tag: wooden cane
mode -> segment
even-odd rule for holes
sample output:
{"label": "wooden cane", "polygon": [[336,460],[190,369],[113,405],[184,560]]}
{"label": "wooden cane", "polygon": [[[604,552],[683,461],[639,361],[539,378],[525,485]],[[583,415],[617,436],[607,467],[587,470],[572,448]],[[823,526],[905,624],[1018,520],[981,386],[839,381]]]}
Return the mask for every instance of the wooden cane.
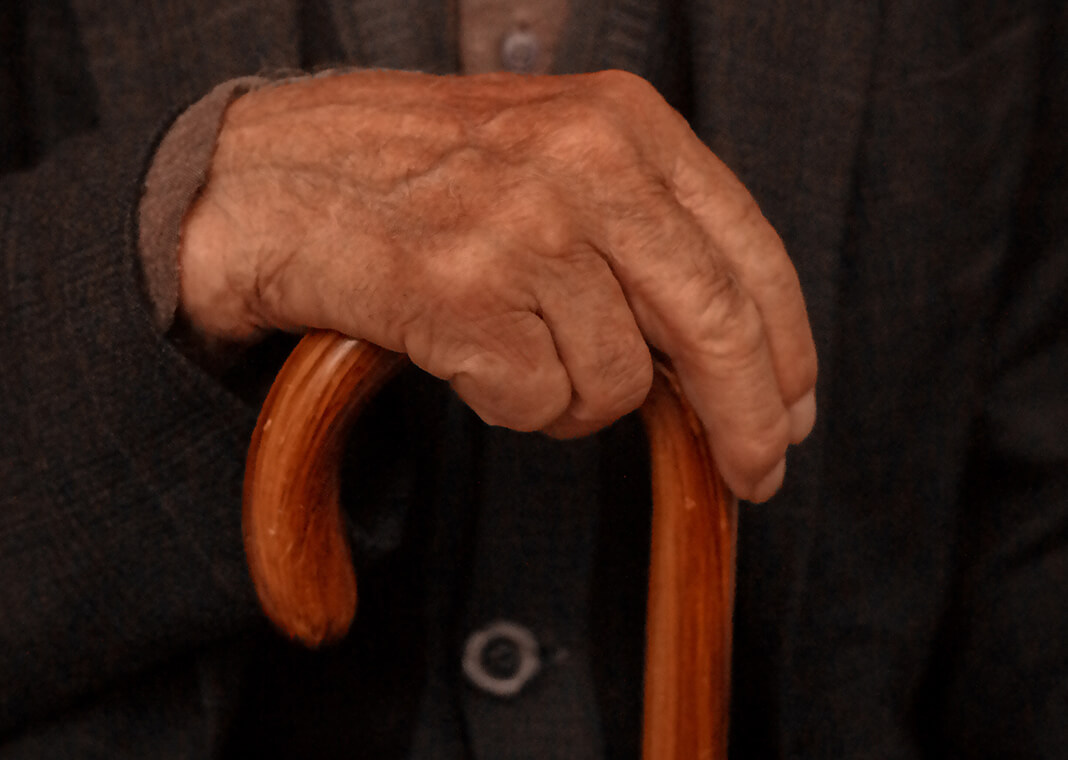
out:
{"label": "wooden cane", "polygon": [[[280,371],[265,402],[249,448],[244,488],[243,535],[251,574],[265,613],[283,633],[312,647],[344,636],[356,611],[356,580],[339,504],[339,461],[348,429],[375,392],[408,361],[405,356],[330,332],[316,331],[303,338]],[[644,760],[714,760],[726,758],[736,504],[714,468],[701,424],[684,400],[670,370],[658,364],[653,387],[641,411],[650,442],[653,501],[651,561],[649,584],[644,698],[643,753]]]}

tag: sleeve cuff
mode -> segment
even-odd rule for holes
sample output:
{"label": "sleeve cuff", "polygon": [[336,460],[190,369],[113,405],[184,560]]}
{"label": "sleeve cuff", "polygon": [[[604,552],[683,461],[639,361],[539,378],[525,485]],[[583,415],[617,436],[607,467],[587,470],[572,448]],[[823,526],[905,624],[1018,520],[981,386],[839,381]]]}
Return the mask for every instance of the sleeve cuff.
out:
{"label": "sleeve cuff", "polygon": [[161,141],[147,174],[139,207],[139,249],[144,278],[155,324],[164,333],[172,326],[178,306],[179,282],[177,255],[184,216],[206,181],[223,116],[227,107],[237,98],[272,81],[263,77],[248,76],[230,80],[219,85],[179,116]]}

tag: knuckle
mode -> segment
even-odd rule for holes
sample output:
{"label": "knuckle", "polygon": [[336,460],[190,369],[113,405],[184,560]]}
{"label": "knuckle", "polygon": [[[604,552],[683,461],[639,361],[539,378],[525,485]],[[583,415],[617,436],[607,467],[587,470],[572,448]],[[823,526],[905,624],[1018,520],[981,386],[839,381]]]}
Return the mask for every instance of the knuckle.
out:
{"label": "knuckle", "polygon": [[598,94],[612,112],[620,114],[632,129],[639,125],[642,131],[673,135],[675,139],[696,140],[687,122],[664,98],[654,85],[642,77],[626,71],[609,70],[597,73]]}
{"label": "knuckle", "polygon": [[654,86],[645,79],[628,71],[616,69],[611,69],[595,73],[596,81],[613,99],[629,102],[643,103],[652,100],[662,100]]}
{"label": "knuckle", "polygon": [[629,143],[618,122],[611,113],[594,101],[575,104],[567,115],[546,138],[546,153],[561,162],[574,166],[585,166],[619,160],[621,154],[625,156],[630,154]]}
{"label": "knuckle", "polygon": [[718,230],[718,236],[724,245],[744,243],[756,234],[763,236],[770,234],[781,247],[781,242],[763,213],[757,201],[735,177],[732,181],[726,184],[718,195],[704,198],[705,201],[712,204],[714,225]]}
{"label": "knuckle", "polygon": [[[520,326],[512,323],[517,316],[535,305],[529,294],[529,274],[519,255],[527,249],[511,238],[500,239],[481,234],[471,234],[449,244],[446,250],[429,257],[413,286],[418,288],[425,308],[444,320],[470,331],[472,335],[496,341],[498,335]],[[412,285],[414,277],[405,284]]]}
{"label": "knuckle", "polygon": [[646,397],[652,384],[653,374],[652,362],[646,344],[638,337],[610,341],[597,356],[595,374],[598,385],[581,393],[581,404],[575,407],[573,416],[584,422],[610,422],[638,408]]}
{"label": "knuckle", "polygon": [[448,261],[439,262],[428,271],[426,278],[428,285],[427,290],[433,289],[435,304],[445,317],[467,321],[477,321],[483,318],[487,309],[492,307],[492,302],[486,297],[489,292],[500,292],[502,283],[497,282],[498,274],[493,263],[492,253],[474,244],[466,246],[462,263],[450,257]]}
{"label": "knuckle", "polygon": [[[652,171],[624,171],[616,172],[610,186],[596,198],[598,214],[604,221],[599,231],[606,253],[620,265],[627,263],[640,268],[655,268],[658,273],[671,265],[669,257],[664,255],[667,250],[685,250],[694,244],[693,225],[679,210],[677,204],[667,197],[663,186]],[[645,281],[652,285],[655,279]]]}
{"label": "knuckle", "polygon": [[708,361],[723,363],[727,371],[735,371],[739,364],[745,365],[754,360],[763,348],[765,339],[762,321],[756,305],[742,289],[732,272],[728,270],[720,270],[714,273],[702,290],[701,299],[694,322],[693,349],[698,356]]}
{"label": "knuckle", "polygon": [[497,217],[500,223],[495,224],[496,235],[506,238],[504,245],[496,248],[503,265],[512,263],[512,255],[515,251],[530,250],[543,255],[553,255],[568,252],[575,234],[572,212],[556,190],[547,183],[538,181],[524,181],[509,190],[500,200]]}
{"label": "knuckle", "polygon": [[733,251],[744,261],[759,263],[759,270],[754,270],[766,285],[786,292],[792,289],[799,289],[799,281],[781,238],[763,213],[757,201],[747,193],[742,193],[735,206],[728,211],[719,226],[716,238],[724,250]]}
{"label": "knuckle", "polygon": [[747,192],[741,194],[738,198],[732,215],[727,224],[728,228],[745,229],[750,229],[755,226],[767,224],[758,203],[752,195]]}
{"label": "knuckle", "polygon": [[543,369],[532,372],[525,370],[515,372],[513,376],[500,384],[496,390],[497,400],[488,416],[482,415],[486,422],[522,432],[531,432],[547,427],[566,411],[572,400],[571,387],[564,373]]}
{"label": "knuckle", "polygon": [[522,431],[539,430],[564,413],[571,401],[572,393],[570,379],[554,353],[543,324],[534,314],[522,313],[510,318],[492,318],[465,340],[466,350],[454,352],[458,359],[443,362],[451,367],[448,376],[454,388],[470,407],[487,423]]}

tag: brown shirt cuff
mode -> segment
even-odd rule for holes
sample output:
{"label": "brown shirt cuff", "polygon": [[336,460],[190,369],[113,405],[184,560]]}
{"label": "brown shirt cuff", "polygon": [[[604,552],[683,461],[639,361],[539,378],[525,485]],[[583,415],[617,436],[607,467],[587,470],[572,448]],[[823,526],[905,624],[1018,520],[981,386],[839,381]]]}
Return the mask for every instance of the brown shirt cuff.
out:
{"label": "brown shirt cuff", "polygon": [[161,331],[166,332],[174,321],[179,299],[179,276],[177,255],[184,217],[206,180],[224,112],[232,101],[247,92],[271,82],[267,78],[250,76],[230,80],[221,84],[181,114],[160,143],[146,177],[144,190],[139,208],[139,248],[146,286],[155,322]]}

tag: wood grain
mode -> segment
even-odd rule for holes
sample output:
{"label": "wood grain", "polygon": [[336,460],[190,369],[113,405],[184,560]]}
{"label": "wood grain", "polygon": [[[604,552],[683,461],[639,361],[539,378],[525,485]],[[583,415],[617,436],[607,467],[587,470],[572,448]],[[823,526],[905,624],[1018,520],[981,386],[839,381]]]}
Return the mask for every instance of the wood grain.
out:
{"label": "wood grain", "polygon": [[706,437],[698,419],[683,398],[673,374],[664,365],[658,365],[652,390],[640,411],[649,437],[652,472],[653,508],[649,589],[647,607],[643,745],[644,760],[709,760],[727,757],[736,503],[712,464]]}
{"label": "wood grain", "polygon": [[243,498],[243,533],[248,564],[262,607],[275,626],[290,637],[312,647],[341,638],[348,630],[356,610],[356,580],[339,504],[339,461],[346,434],[357,415],[379,388],[407,361],[406,357],[336,333],[319,331],[304,336],[287,360],[273,384],[259,416],[247,456]]}
{"label": "wood grain", "polygon": [[[244,490],[243,531],[250,571],[265,613],[283,633],[312,647],[345,635],[356,609],[356,581],[338,499],[340,452],[351,423],[373,395],[406,361],[406,357],[334,333],[317,331],[303,338],[280,372],[263,407],[249,450]],[[648,604],[643,739],[644,760],[698,760],[726,758],[736,505],[710,460],[705,434],[668,368],[658,364],[653,387],[641,412],[650,439],[653,495],[652,541]]]}

